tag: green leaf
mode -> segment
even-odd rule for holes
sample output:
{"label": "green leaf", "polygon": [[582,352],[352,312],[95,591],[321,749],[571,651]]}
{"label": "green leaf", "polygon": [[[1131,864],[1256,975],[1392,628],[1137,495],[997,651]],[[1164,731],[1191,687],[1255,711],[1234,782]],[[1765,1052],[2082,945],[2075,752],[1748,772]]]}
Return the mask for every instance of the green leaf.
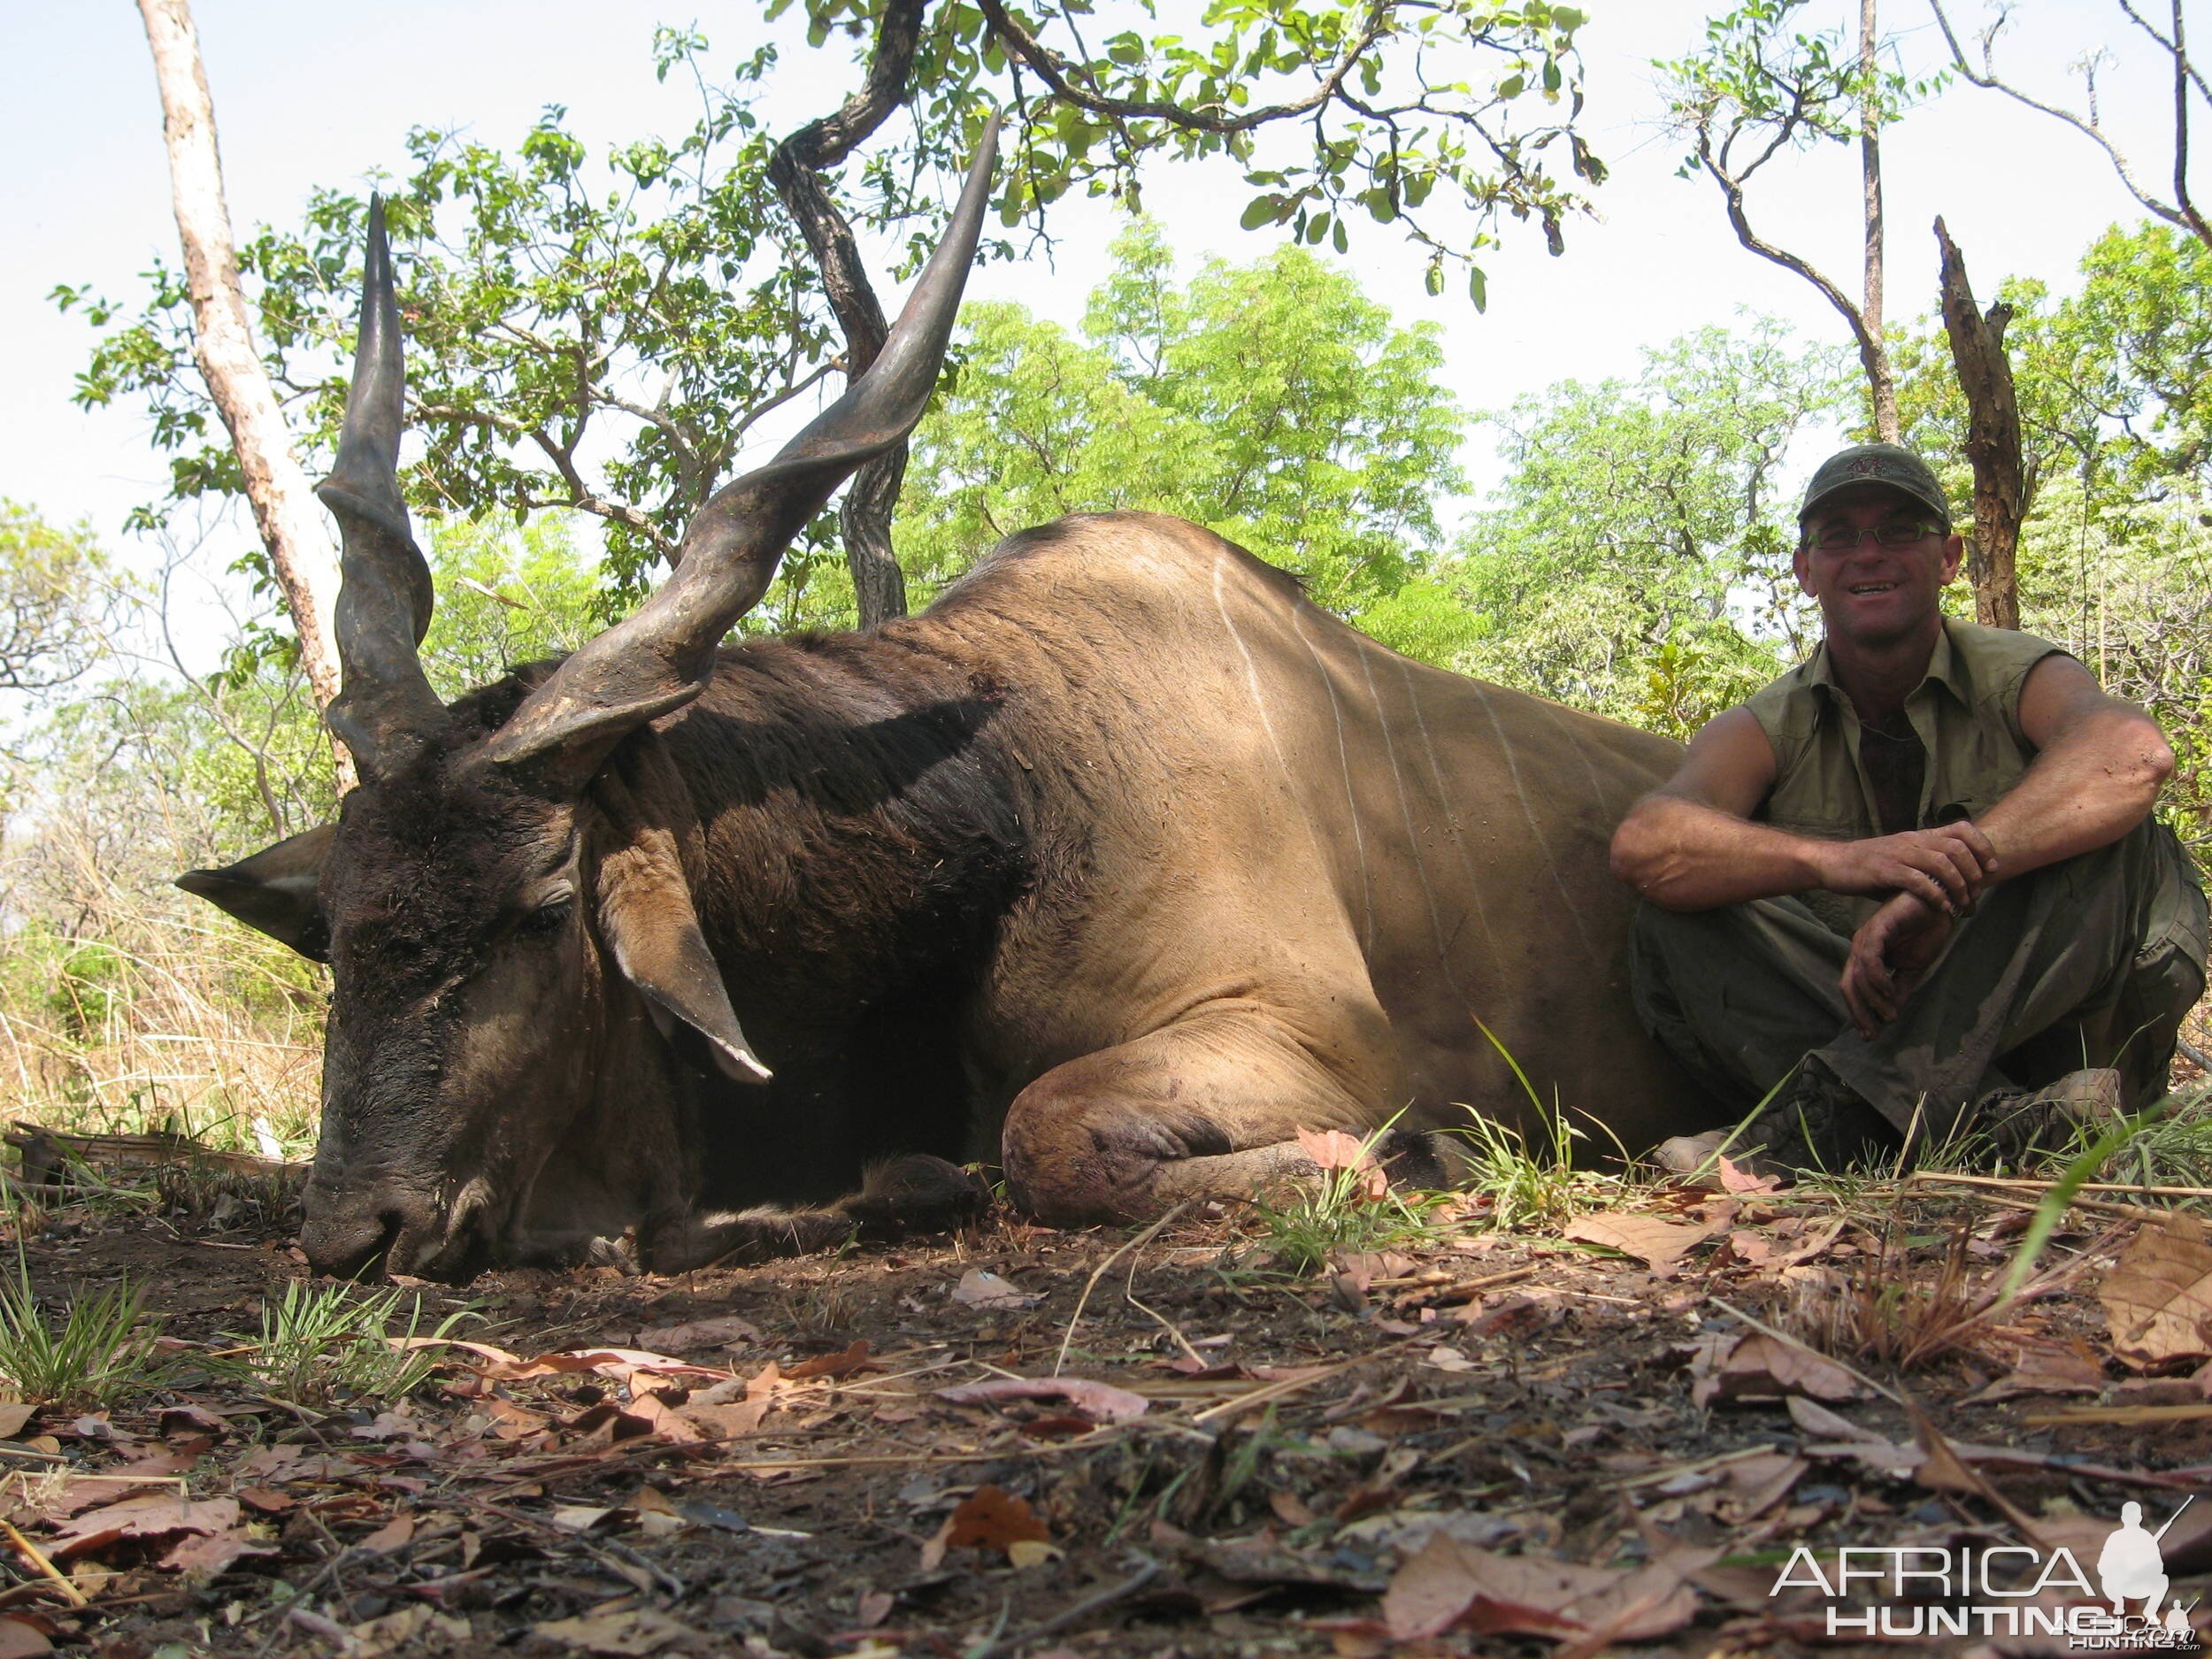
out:
{"label": "green leaf", "polygon": [[1269,194],[1255,197],[1248,205],[1240,219],[1240,227],[1248,231],[1260,228],[1269,224],[1279,222],[1282,217],[1281,210],[1286,198],[1279,195]]}

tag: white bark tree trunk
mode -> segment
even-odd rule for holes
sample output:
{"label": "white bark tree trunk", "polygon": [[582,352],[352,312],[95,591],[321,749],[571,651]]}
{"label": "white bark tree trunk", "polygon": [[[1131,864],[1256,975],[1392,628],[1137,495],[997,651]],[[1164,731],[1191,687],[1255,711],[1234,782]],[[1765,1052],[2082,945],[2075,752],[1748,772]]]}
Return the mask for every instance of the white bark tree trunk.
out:
{"label": "white bark tree trunk", "polygon": [[[174,208],[195,320],[195,357],[240,463],[252,513],[296,629],[305,675],[319,710],[341,690],[340,665],[334,647],[333,618],[340,568],[310,483],[290,449],[288,431],[254,341],[227,208],[212,105],[188,0],[138,0],[159,85]],[[355,782],[350,758],[333,739],[342,792]]]}
{"label": "white bark tree trunk", "polygon": [[1901,433],[1894,379],[1884,334],[1885,234],[1879,143],[1881,120],[1877,88],[1879,42],[1876,0],[1861,0],[1860,66],[1863,80],[1860,143],[1863,175],[1863,276],[1862,313],[1865,335],[1870,342],[1865,361],[1878,436],[1886,442],[1897,443]]}

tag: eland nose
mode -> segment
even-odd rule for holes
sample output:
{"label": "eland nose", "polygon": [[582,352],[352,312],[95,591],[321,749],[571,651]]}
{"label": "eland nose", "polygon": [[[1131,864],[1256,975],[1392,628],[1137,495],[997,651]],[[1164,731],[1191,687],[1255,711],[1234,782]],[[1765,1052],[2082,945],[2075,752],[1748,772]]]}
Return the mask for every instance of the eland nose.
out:
{"label": "eland nose", "polygon": [[303,1199],[305,1217],[299,1240],[312,1271],[338,1278],[357,1278],[408,1270],[408,1257],[431,1229],[431,1206],[406,1196],[388,1193],[342,1194],[311,1183]]}

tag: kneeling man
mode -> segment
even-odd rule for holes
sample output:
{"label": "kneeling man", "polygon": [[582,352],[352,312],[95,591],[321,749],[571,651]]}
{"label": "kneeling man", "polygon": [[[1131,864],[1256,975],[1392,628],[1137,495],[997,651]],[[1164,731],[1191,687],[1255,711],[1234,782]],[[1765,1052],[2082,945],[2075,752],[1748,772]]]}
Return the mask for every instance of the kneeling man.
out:
{"label": "kneeling man", "polygon": [[1794,573],[1822,610],[1826,638],[1809,660],[1699,732],[1675,778],[1632,808],[1613,841],[1614,870],[1643,896],[1635,932],[1634,989],[1640,1015],[1660,1041],[1739,1113],[1770,1103],[1738,1143],[1783,1166],[1837,1168],[1905,1140],[1917,1148],[1973,1132],[2007,1158],[2059,1141],[2070,1122],[2141,1109],[2163,1095],[2180,1020],[2204,989],[2207,906],[2186,854],[2149,813],[2174,757],[2148,715],[2105,694],[2080,662],[2042,639],[1945,618],[1937,603],[1963,554],[1937,479],[1919,457],[1893,444],[1846,449],[1818,468],[1801,505]]}

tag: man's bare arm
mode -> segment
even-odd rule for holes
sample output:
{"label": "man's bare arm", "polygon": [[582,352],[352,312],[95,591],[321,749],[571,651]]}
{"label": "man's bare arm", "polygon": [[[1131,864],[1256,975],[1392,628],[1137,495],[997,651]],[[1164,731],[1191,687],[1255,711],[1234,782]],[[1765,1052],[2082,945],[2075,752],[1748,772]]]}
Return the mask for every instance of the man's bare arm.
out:
{"label": "man's bare arm", "polygon": [[1995,873],[1995,856],[1978,827],[1964,823],[1855,841],[1832,841],[1798,836],[1749,820],[1774,782],[1777,768],[1771,745],[1753,715],[1740,707],[1718,716],[1697,733],[1676,776],[1633,806],[1612,840],[1612,869],[1646,899],[1666,909],[1693,910],[1818,888],[1877,897],[1907,891],[1947,911],[1963,907]]}
{"label": "man's bare arm", "polygon": [[2174,769],[2174,756],[2154,721],[2135,705],[2104,694],[2087,668],[2071,657],[2053,655],[2034,666],[2023,686],[2018,712],[2023,733],[2039,752],[2011,790],[1982,817],[1978,824],[2002,857],[2005,876],[2012,877],[2112,843],[2149,816],[2160,788]]}

